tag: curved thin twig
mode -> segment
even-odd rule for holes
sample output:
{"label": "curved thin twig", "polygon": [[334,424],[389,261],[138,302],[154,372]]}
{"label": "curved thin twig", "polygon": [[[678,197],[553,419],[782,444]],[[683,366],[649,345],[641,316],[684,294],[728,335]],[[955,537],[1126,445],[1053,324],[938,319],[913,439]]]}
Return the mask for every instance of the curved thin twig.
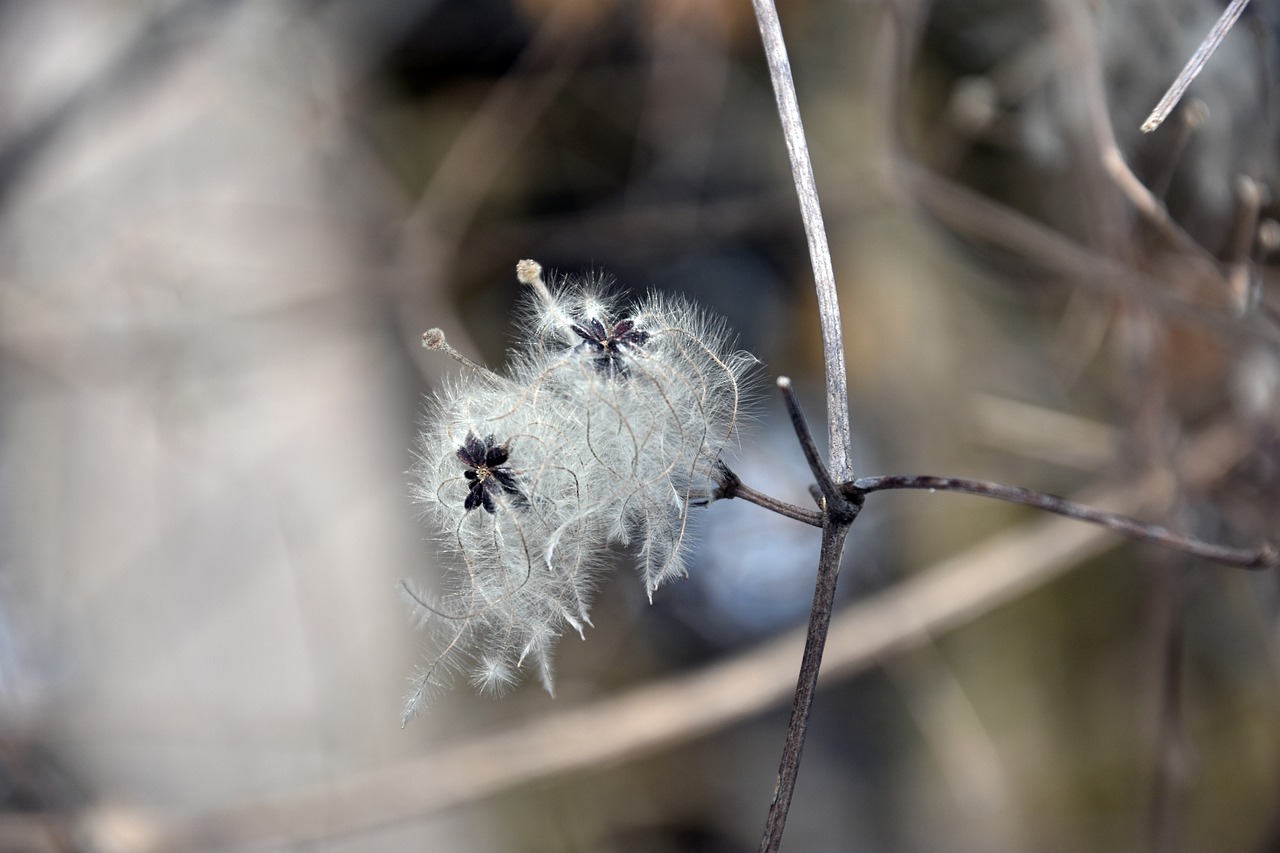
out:
{"label": "curved thin twig", "polygon": [[823,517],[820,512],[803,508],[778,499],[757,490],[743,483],[740,477],[721,461],[717,466],[718,485],[714,495],[716,500],[738,498],[762,507],[775,513],[819,528],[823,526]]}
{"label": "curved thin twig", "polygon": [[1249,0],[1232,0],[1205,38],[1148,117],[1141,126],[1142,132],[1149,133],[1158,128],[1181,99],[1187,89],[1203,68],[1248,4]]}
{"label": "curved thin twig", "polygon": [[853,494],[862,495],[884,490],[907,489],[958,492],[1010,502],[1053,513],[1084,522],[1097,524],[1134,539],[1155,543],[1221,564],[1251,570],[1264,570],[1280,566],[1280,553],[1270,542],[1253,549],[1232,547],[1215,544],[1128,517],[1029,489],[974,479],[920,475],[888,475],[859,478],[845,488]]}
{"label": "curved thin twig", "polygon": [[[132,848],[151,853],[169,853],[197,849],[300,844],[445,812],[536,780],[668,749],[778,705],[791,691],[801,636],[792,632],[716,664],[589,703],[524,720],[503,731],[476,735],[391,765],[335,779],[315,788],[279,791],[215,811],[171,816],[112,808],[82,813],[69,829],[91,849],[103,848],[124,823],[143,838]],[[887,657],[927,643],[1033,591],[1113,546],[1117,540],[1101,528],[1042,516],[1001,532],[847,608],[833,620],[822,680],[827,683],[862,671]],[[1239,462],[1249,446],[1241,434],[1227,424],[1202,432],[1181,454],[1190,487],[1206,487]],[[1149,476],[1124,485],[1090,489],[1079,500],[1130,514],[1151,510],[1165,499],[1166,481]],[[32,815],[41,832],[48,815]]]}
{"label": "curved thin twig", "polygon": [[814,277],[824,348],[829,444],[829,465],[833,476],[840,481],[852,480],[852,446],[842,325],[831,254],[816,188],[816,183],[798,105],[790,64],[773,0],[753,0],[790,160],[792,174],[800,205]]}
{"label": "curved thin twig", "polygon": [[[829,516],[833,513],[839,513],[842,505],[853,501],[860,509],[861,497],[846,494],[835,480],[821,458],[794,390],[790,379],[786,376],[777,378],[777,385],[783,395],[788,414],[809,466],[824,500],[824,512]],[[856,508],[852,514],[856,515]]]}

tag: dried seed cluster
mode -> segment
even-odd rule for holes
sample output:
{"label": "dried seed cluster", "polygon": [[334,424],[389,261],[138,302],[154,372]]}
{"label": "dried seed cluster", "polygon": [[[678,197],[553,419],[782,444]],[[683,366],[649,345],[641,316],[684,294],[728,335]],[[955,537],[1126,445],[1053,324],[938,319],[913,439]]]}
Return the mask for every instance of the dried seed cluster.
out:
{"label": "dried seed cluster", "polygon": [[[757,361],[747,353],[733,350],[725,326],[683,299],[652,295],[626,308],[597,281],[562,281],[553,292],[535,261],[521,261],[516,276],[534,295],[521,316],[522,339],[504,375],[467,362],[469,370],[435,396],[420,442],[413,492],[433,528],[439,531],[448,569],[444,594],[432,598],[405,586],[412,608],[431,629],[436,644],[426,665],[414,676],[405,719],[422,709],[432,690],[462,671],[479,691],[498,693],[515,684],[525,667],[535,668],[548,692],[552,689],[551,648],[562,633],[589,625],[589,603],[611,544],[635,543],[648,596],[666,579],[684,575],[689,509],[713,500],[720,456],[737,435],[744,383]],[[423,336],[425,346],[451,351],[438,329]]]}

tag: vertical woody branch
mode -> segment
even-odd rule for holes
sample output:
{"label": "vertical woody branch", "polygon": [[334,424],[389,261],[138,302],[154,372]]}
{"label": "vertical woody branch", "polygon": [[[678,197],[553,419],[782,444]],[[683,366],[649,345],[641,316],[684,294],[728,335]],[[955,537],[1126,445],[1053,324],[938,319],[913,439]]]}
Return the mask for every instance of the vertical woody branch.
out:
{"label": "vertical woody branch", "polygon": [[841,319],[830,249],[821,212],[813,170],[799,109],[790,64],[773,0],[753,0],[790,160],[793,179],[799,199],[815,282],[824,347],[829,445],[829,468],[834,479],[841,483],[853,479],[851,443],[846,371]]}
{"label": "vertical woody branch", "polygon": [[826,641],[829,631],[842,555],[848,532],[863,505],[862,494],[845,495],[824,465],[789,379],[781,376],[777,381],[799,442],[820,489],[822,508],[822,544],[814,595],[799,675],[773,799],[769,809],[760,848],[761,853],[778,853],[795,787]]}

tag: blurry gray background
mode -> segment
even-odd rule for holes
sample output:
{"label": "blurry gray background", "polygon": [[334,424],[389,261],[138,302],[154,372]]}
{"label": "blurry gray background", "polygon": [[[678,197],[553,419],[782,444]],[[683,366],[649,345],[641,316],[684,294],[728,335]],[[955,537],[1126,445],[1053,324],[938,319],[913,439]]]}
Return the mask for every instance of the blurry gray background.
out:
{"label": "blurry gray background", "polygon": [[[744,504],[705,509],[690,581],[662,588],[651,607],[625,555],[598,600],[586,641],[562,640],[555,700],[529,684],[497,703],[458,689],[402,731],[400,699],[421,643],[395,590],[402,577],[429,585],[437,573],[406,488],[424,395],[456,367],[417,345],[423,329],[440,325],[467,355],[499,365],[512,334],[516,260],[685,294],[726,317],[765,366],[752,423],[734,466],[751,485],[804,504],[809,476],[770,389],[775,375],[792,375],[821,427],[821,349],[807,257],[755,21],[748,0],[211,0],[180,2],[0,2],[0,849],[33,851],[203,849],[518,851],[734,851],[755,849],[772,789],[794,669],[680,705],[681,676],[716,672],[806,616],[818,543],[816,532]],[[917,472],[985,477],[1059,493],[1156,482],[1142,509],[1151,519],[1237,545],[1280,538],[1280,296],[1274,7],[1254,3],[1164,129],[1143,137],[1137,128],[1222,9],[1216,2],[804,1],[781,9],[840,281],[860,473]],[[1280,595],[1275,581],[1105,539],[1092,558],[1020,586],[1018,600],[957,618],[954,631],[850,665],[820,694],[784,848],[792,851],[1265,850],[1280,844]],[[939,561],[1032,523],[1028,512],[953,495],[877,495],[855,529],[842,582],[844,601],[866,604]],[[600,708],[580,758],[567,754],[561,714]],[[1228,451],[1225,463],[1193,475],[1198,437],[1216,429]],[[638,696],[634,718],[595,703]],[[709,724],[688,715],[711,703],[729,709]]]}

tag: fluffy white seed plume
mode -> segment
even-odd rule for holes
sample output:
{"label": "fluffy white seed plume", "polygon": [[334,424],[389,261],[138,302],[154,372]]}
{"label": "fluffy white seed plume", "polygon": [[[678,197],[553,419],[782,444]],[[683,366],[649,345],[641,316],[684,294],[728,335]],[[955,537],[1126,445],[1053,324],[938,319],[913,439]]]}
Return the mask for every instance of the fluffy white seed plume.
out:
{"label": "fluffy white seed plume", "polygon": [[724,449],[736,440],[746,380],[757,363],[752,355],[731,349],[726,326],[684,299],[651,295],[635,305],[623,308],[601,281],[563,282],[555,293],[547,285],[537,262],[521,261],[516,276],[536,294],[527,322],[526,356],[519,368],[524,383],[545,387],[576,404],[584,416],[584,441],[591,457],[606,473],[593,483],[602,502],[613,506],[610,538],[618,543],[638,538],[648,596],[666,579],[685,575],[683,546],[688,534],[688,507],[709,503],[715,487],[715,470]]}
{"label": "fluffy white seed plume", "polygon": [[523,667],[535,668],[547,689],[551,689],[551,649],[566,628],[582,633],[602,558],[602,523],[585,499],[582,476],[589,463],[574,454],[574,414],[560,401],[539,397],[532,391],[491,373],[476,371],[441,391],[433,402],[420,442],[414,496],[434,530],[448,570],[445,592],[434,599],[405,587],[410,603],[434,636],[436,652],[413,680],[405,719],[419,711],[433,689],[448,684],[452,673],[462,670],[482,691],[499,693],[514,683]]}
{"label": "fluffy white seed plume", "polygon": [[434,599],[405,586],[412,609],[432,631],[435,645],[428,662],[413,679],[405,717],[418,713],[433,690],[461,671],[481,693],[501,693],[515,684],[524,670],[535,669],[548,691],[552,688],[551,652],[557,639],[569,628],[581,634],[589,619],[589,603],[610,543],[636,543],[648,596],[665,580],[684,575],[690,507],[707,505],[714,497],[721,454],[737,438],[745,383],[757,360],[732,348],[726,326],[683,299],[653,295],[627,307],[599,281],[563,282],[553,292],[536,261],[520,261],[516,275],[535,294],[521,325],[525,336],[506,375],[493,374],[451,349],[439,329],[425,332],[422,345],[444,351],[467,368],[462,377],[436,395],[421,436],[414,494],[435,531],[448,569],[444,593]]}

